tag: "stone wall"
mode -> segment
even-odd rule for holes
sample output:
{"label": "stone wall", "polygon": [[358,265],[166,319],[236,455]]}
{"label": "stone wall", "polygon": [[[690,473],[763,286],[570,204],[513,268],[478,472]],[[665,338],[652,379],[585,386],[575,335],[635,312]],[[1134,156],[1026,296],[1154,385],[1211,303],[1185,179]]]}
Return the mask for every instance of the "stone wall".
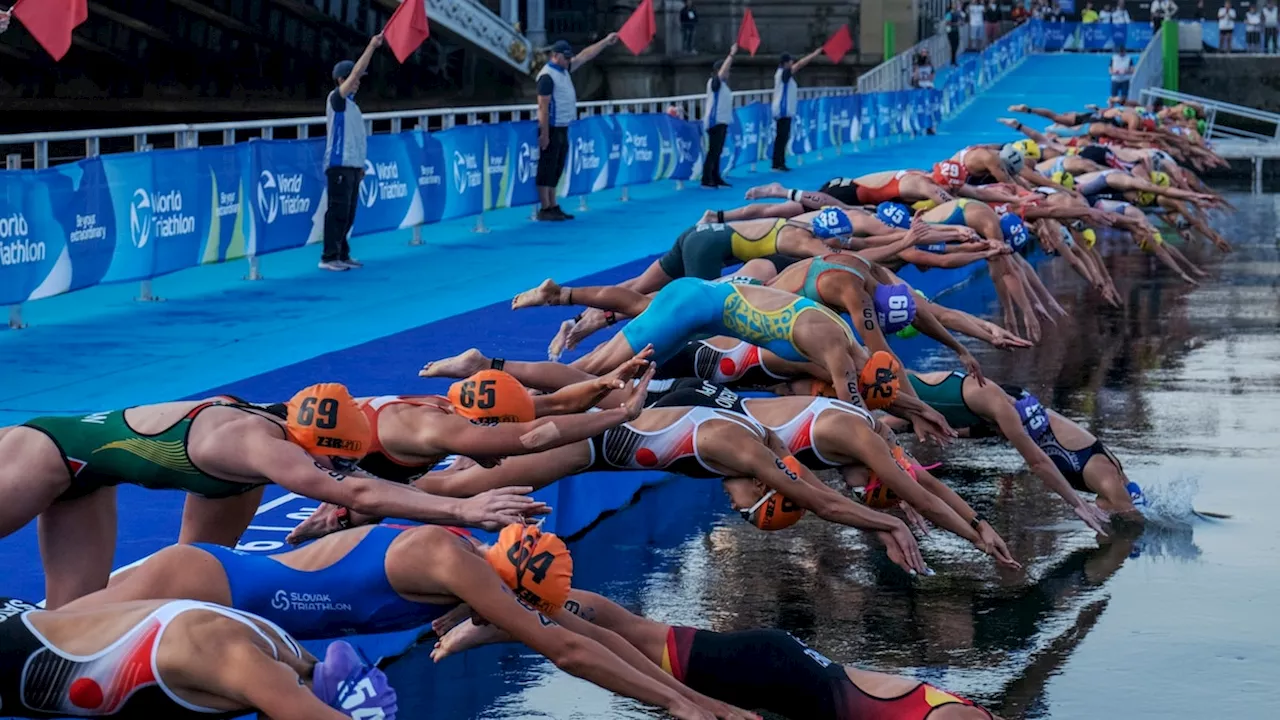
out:
{"label": "stone wall", "polygon": [[1280,113],[1280,55],[1265,56],[1259,55],[1240,56],[1206,54],[1182,57],[1179,66],[1179,91],[1271,112]]}

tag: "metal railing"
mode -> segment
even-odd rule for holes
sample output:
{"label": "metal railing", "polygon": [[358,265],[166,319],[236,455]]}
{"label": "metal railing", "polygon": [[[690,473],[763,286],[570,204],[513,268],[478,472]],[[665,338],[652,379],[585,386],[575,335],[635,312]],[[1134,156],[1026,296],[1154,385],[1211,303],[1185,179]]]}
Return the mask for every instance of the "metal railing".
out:
{"label": "metal railing", "polygon": [[937,62],[950,59],[950,47],[945,34],[938,34],[927,38],[858,77],[857,89],[858,93],[885,92],[910,89],[913,60],[920,50],[927,49],[937,68]]}
{"label": "metal railing", "polygon": [[1153,87],[1142,89],[1140,96],[1142,102],[1152,107],[1162,101],[1193,104],[1202,108],[1205,114],[1206,126],[1205,137],[1213,139],[1251,140],[1262,143],[1280,143],[1280,114],[1273,113],[1202,97]]}
{"label": "metal railing", "polygon": [[1153,35],[1151,40],[1141,54],[1137,63],[1134,67],[1129,90],[1128,97],[1136,97],[1149,88],[1163,88],[1164,57],[1163,52],[1163,34],[1166,29],[1162,26]]}
{"label": "metal railing", "polygon": [[[0,155],[11,159],[8,169],[42,169],[58,164],[117,152],[139,152],[145,149],[181,149],[233,144],[252,139],[301,139],[324,136],[325,116],[303,117],[218,123],[182,124],[0,135]],[[438,131],[458,126],[537,119],[537,104],[454,108],[437,108],[371,113],[364,114],[368,133],[396,133],[408,130]],[[578,106],[580,116],[661,112],[675,106],[682,118],[701,120],[705,95],[698,94],[653,98],[581,102]],[[852,86],[801,88],[798,98],[805,99],[854,94]],[[772,101],[772,89],[734,91],[735,106]]]}

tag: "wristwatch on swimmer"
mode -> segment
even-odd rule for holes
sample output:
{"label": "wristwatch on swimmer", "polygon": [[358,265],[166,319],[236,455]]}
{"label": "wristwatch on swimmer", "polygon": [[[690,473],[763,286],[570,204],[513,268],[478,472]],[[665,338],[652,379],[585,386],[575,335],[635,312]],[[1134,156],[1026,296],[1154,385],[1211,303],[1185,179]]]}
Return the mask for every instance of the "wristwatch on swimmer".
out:
{"label": "wristwatch on swimmer", "polygon": [[980,514],[975,514],[975,516],[969,523],[970,527],[976,531],[979,530],[980,524],[985,521]]}
{"label": "wristwatch on swimmer", "polygon": [[349,508],[341,507],[335,511],[335,517],[339,528],[344,530],[352,528]]}

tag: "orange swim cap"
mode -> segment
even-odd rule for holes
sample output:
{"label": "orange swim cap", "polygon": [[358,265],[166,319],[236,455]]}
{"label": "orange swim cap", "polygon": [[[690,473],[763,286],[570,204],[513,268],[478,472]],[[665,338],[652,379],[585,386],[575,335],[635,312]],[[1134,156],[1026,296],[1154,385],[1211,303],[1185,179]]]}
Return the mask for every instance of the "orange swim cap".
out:
{"label": "orange swim cap", "polygon": [[490,369],[481,371],[461,381],[455,383],[449,388],[448,398],[458,415],[474,421],[507,422],[531,422],[537,418],[533,400],[525,387],[511,375],[503,371]]}
{"label": "orange swim cap", "polygon": [[502,530],[498,539],[486,552],[486,559],[506,584],[518,597],[549,616],[559,610],[568,598],[571,589],[573,561],[565,543],[555,534],[544,533],[535,525],[513,523]]}
{"label": "orange swim cap", "polygon": [[772,532],[788,528],[794,525],[804,517],[806,511],[789,499],[773,490],[769,490],[747,519],[759,529]]}
{"label": "orange swim cap", "polygon": [[372,442],[372,435],[368,420],[344,385],[335,383],[321,383],[306,388],[297,393],[287,404],[286,428],[290,439],[311,454],[360,458],[366,454]]}
{"label": "orange swim cap", "polygon": [[900,377],[902,373],[902,366],[890,353],[883,351],[875,351],[859,374],[859,389],[870,409],[881,410],[891,406],[900,389]]}
{"label": "orange swim cap", "polygon": [[[867,506],[879,509],[887,509],[893,507],[900,499],[890,488],[882,483],[873,471],[864,490],[864,501]],[[901,447],[894,445],[891,450],[895,463],[914,480],[918,482],[918,479],[914,464]]]}

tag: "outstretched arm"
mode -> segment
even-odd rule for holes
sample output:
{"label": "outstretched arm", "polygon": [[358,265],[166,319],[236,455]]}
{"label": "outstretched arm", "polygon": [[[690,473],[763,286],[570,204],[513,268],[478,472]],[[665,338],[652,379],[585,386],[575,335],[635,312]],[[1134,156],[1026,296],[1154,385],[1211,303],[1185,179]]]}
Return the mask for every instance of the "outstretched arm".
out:
{"label": "outstretched arm", "polygon": [[619,41],[617,33],[610,33],[599,41],[587,47],[580,53],[576,54],[570,62],[570,71],[575,70],[596,57],[606,48],[615,44]]}
{"label": "outstretched arm", "polygon": [[222,698],[253,709],[274,720],[348,720],[348,716],[326,705],[304,684],[296,671],[284,663],[266,655],[257,643],[241,636],[240,632],[233,632],[223,639],[206,639],[200,651],[205,660],[193,668],[184,668],[195,681],[190,683],[178,682],[176,689],[186,689],[201,695]]}

